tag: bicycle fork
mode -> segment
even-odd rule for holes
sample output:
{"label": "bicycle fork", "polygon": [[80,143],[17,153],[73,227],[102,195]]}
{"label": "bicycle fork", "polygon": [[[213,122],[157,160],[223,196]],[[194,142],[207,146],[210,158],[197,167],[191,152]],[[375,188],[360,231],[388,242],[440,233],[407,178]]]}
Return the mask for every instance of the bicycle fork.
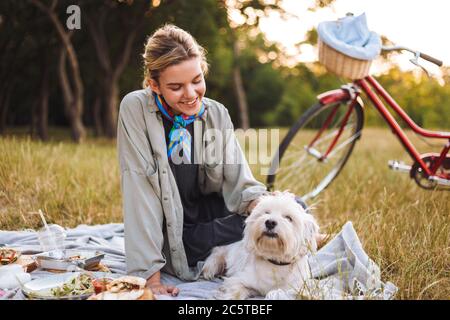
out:
{"label": "bicycle fork", "polygon": [[[304,147],[306,152],[317,159],[321,162],[327,162],[328,157],[334,153],[330,152],[333,150],[342,134],[343,130],[347,124],[350,116],[357,101],[358,92],[356,92],[340,125],[337,133],[334,137],[327,149],[325,153],[323,154],[315,148],[314,149],[314,144],[319,140],[325,130],[327,129],[334,119],[338,110],[341,106],[337,104],[328,116],[324,124],[317,134],[309,144],[309,145]],[[356,134],[358,135],[346,143],[339,147],[339,149],[345,145],[351,142],[355,139],[359,137],[360,133]]]}

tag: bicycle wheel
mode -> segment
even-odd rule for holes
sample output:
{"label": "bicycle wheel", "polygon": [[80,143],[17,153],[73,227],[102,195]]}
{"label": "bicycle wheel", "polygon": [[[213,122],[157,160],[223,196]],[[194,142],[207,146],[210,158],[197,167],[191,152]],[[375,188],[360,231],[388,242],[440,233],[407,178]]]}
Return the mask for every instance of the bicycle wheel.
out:
{"label": "bicycle wheel", "polygon": [[360,104],[356,102],[351,108],[350,101],[341,101],[324,105],[319,102],[307,110],[289,131],[281,143],[273,160],[267,181],[268,189],[287,190],[301,196],[303,200],[315,197],[328,186],[337,177],[350,155],[356,142],[360,137],[363,124],[363,110]]}

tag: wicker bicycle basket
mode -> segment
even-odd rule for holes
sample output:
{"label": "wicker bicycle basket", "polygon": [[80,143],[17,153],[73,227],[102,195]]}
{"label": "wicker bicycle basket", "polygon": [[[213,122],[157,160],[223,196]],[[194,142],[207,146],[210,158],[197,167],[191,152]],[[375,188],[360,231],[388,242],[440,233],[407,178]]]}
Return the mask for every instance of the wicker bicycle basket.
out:
{"label": "wicker bicycle basket", "polygon": [[351,79],[352,80],[361,79],[365,77],[369,74],[369,70],[372,62],[371,60],[362,60],[353,58],[342,53],[336,50],[329,46],[325,43],[319,38],[318,42],[319,50],[319,61],[325,66],[327,70],[338,75],[339,76]]}

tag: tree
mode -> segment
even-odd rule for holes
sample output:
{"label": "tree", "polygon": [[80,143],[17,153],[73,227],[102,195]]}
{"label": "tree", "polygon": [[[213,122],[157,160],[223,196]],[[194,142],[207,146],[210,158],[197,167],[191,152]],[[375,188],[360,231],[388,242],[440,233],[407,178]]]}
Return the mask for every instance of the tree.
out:
{"label": "tree", "polygon": [[40,52],[39,56],[41,57],[43,62],[40,66],[39,91],[38,99],[33,105],[32,116],[30,128],[31,133],[32,137],[36,131],[39,138],[44,141],[48,140],[48,110],[49,104],[50,86],[49,82],[50,74],[50,55],[48,52],[50,46],[49,43],[51,41],[46,41],[40,45]]}
{"label": "tree", "polygon": [[18,62],[15,58],[18,49],[21,43],[21,39],[9,36],[14,30],[19,34],[23,35],[25,31],[21,28],[17,17],[18,11],[14,4],[8,1],[9,2],[2,2],[2,7],[0,13],[0,76],[0,134],[4,133],[6,126],[11,96],[13,91],[15,78],[13,76],[14,70],[17,66]]}
{"label": "tree", "polygon": [[[266,15],[270,11],[276,10],[285,13],[280,6],[280,0],[270,1],[273,2],[269,4],[264,0],[246,0],[242,1],[228,0],[221,0],[222,6],[228,10],[228,34],[232,49],[233,57],[232,75],[233,87],[237,101],[239,111],[240,123],[240,127],[245,130],[249,128],[250,126],[248,106],[246,93],[242,79],[240,60],[240,56],[242,44],[239,38],[239,33],[249,33],[259,27],[260,18]],[[243,20],[240,24],[235,22],[230,16],[234,13],[239,13]]]}
{"label": "tree", "polygon": [[[91,13],[86,15],[89,31],[94,45],[95,51],[101,72],[99,74],[99,81],[101,88],[98,92],[94,105],[94,119],[96,131],[100,131],[100,127],[103,127],[105,135],[109,138],[116,138],[116,133],[119,96],[119,80],[129,60],[135,39],[138,34],[142,33],[144,24],[145,18],[150,16],[152,12],[157,6],[150,5],[145,2],[141,2],[133,4],[133,0],[126,3],[120,3],[116,1],[108,0],[104,0],[98,9],[98,2],[94,3],[97,7],[96,10],[87,10]],[[108,18],[110,22],[109,26],[119,25],[120,27],[122,38],[116,36],[114,39],[108,39],[106,29],[109,34],[112,28],[104,29]],[[103,101],[104,108],[104,117],[103,126],[101,126],[99,116],[99,111]],[[114,49],[110,44],[113,40],[121,44]]]}
{"label": "tree", "polygon": [[[52,23],[62,44],[59,55],[59,73],[60,85],[63,92],[64,103],[65,107],[65,112],[70,122],[72,139],[76,142],[80,142],[86,137],[86,131],[82,119],[84,104],[83,96],[84,88],[80,73],[80,69],[76,53],[71,41],[72,31],[66,31],[61,22],[56,11],[58,4],[58,0],[53,0],[51,5],[46,5],[40,0],[28,0],[35,6],[44,13],[45,13]],[[70,75],[66,69],[67,58],[71,69]]]}

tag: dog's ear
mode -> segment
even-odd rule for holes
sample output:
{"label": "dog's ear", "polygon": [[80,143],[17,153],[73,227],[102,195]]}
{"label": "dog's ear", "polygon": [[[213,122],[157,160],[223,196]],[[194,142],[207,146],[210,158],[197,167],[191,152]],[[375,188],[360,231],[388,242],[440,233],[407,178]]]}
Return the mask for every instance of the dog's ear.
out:
{"label": "dog's ear", "polygon": [[300,249],[300,254],[302,255],[306,255],[308,251],[315,252],[317,251],[317,244],[316,237],[319,232],[319,227],[314,217],[310,214],[305,213],[305,217],[302,222],[303,224],[304,243],[302,245]]}
{"label": "dog's ear", "polygon": [[243,235],[243,239],[242,239],[244,246],[245,247],[247,251],[254,251],[254,244],[251,238],[249,227],[249,222],[250,224],[253,220],[254,222],[254,216],[250,215],[250,216],[246,218],[245,222],[245,226]]}

